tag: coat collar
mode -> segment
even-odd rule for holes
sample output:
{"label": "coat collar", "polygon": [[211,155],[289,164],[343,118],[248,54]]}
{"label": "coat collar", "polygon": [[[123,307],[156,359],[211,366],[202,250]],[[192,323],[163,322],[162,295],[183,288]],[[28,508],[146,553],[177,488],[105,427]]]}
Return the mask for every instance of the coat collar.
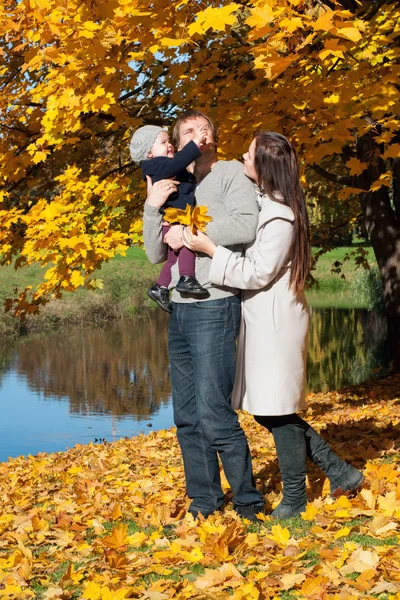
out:
{"label": "coat collar", "polygon": [[258,229],[262,226],[267,222],[276,218],[284,219],[293,222],[295,219],[292,209],[288,206],[279,202],[280,201],[273,200],[267,196],[262,196],[262,206],[259,217]]}

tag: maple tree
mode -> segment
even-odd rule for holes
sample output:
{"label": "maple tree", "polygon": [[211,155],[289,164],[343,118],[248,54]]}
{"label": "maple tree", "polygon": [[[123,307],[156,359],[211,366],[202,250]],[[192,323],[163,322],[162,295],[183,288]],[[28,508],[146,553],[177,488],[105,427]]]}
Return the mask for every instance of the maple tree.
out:
{"label": "maple tree", "polygon": [[[366,475],[365,485],[356,497],[332,499],[329,495],[329,482],[315,466],[309,469],[307,490],[310,501],[302,516],[278,522],[265,515],[263,525],[258,526],[239,518],[230,504],[232,493],[222,471],[221,475],[227,503],[225,513],[198,520],[185,515],[189,502],[185,495],[184,469],[175,430],[154,432],[146,436],[122,439],[111,444],[79,445],[65,452],[15,458],[0,464],[0,596],[8,600],[65,600],[76,598],[87,600],[119,600],[125,598],[195,600],[259,600],[278,598],[345,600],[360,598],[398,600],[400,596],[399,520],[400,516],[400,458],[396,435],[400,422],[400,379],[399,375],[355,388],[308,395],[306,419],[327,437],[337,453],[352,460]],[[267,512],[279,502],[281,483],[273,439],[245,412],[239,417],[249,439],[257,485],[265,495]]]}
{"label": "maple tree", "polygon": [[270,129],[283,132],[296,144],[304,167],[304,183],[320,181],[327,191],[323,196],[328,203],[330,193],[343,204],[343,223],[357,222],[357,204],[375,252],[383,284],[394,370],[400,368],[400,237],[399,31],[397,3],[381,0],[271,0],[211,1],[205,5],[193,0],[170,1],[128,0],[62,0],[4,0],[0,3],[1,175],[0,243],[3,263],[14,263],[17,268],[38,260],[45,268],[43,282],[35,289],[25,289],[6,305],[20,316],[37,311],[45,301],[83,285],[94,288],[102,284],[96,274],[103,261],[125,251],[129,240],[140,241],[141,209],[145,193],[138,173],[129,159],[128,144],[132,129],[145,123],[166,124],[173,122],[178,109],[201,108],[220,125],[220,153],[225,158],[240,157],[256,129]]}

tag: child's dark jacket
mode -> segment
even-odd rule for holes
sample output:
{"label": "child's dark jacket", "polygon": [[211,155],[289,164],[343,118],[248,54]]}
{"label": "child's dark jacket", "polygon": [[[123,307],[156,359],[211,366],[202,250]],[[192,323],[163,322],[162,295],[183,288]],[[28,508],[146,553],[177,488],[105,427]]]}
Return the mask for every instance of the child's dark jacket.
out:
{"label": "child's dark jacket", "polygon": [[188,203],[191,207],[195,205],[195,198],[194,194],[195,186],[195,177],[185,169],[202,154],[195,142],[191,141],[171,158],[165,157],[155,157],[142,162],[141,166],[144,180],[146,180],[146,175],[150,176],[153,183],[162,179],[174,177],[179,182],[178,191],[170,195],[164,206],[161,208],[172,207],[185,210]]}

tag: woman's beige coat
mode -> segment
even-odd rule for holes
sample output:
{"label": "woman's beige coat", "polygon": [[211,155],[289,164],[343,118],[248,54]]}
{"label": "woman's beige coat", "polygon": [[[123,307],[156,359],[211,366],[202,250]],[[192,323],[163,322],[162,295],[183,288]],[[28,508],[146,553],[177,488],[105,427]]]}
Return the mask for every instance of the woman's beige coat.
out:
{"label": "woman's beige coat", "polygon": [[236,378],[231,402],[235,409],[242,408],[254,415],[282,415],[294,413],[303,408],[305,401],[305,382],[309,313],[304,293],[294,294],[289,285],[290,267],[286,261],[292,240],[294,216],[290,207],[263,196],[255,241],[246,248],[245,257],[241,257],[218,245],[212,261],[209,278],[213,284],[242,288],[242,319],[238,345]]}

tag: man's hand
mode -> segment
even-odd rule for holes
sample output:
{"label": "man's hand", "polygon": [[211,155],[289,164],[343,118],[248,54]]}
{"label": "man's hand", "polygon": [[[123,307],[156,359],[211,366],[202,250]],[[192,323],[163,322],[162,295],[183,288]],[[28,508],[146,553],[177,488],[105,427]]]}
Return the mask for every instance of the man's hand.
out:
{"label": "man's hand", "polygon": [[172,250],[177,251],[181,249],[184,245],[182,238],[182,225],[173,225],[164,237],[164,241]]}
{"label": "man's hand", "polygon": [[152,206],[159,208],[163,206],[167,200],[170,194],[177,191],[177,187],[180,182],[169,179],[166,179],[158,181],[153,184],[150,177],[146,175],[147,183],[147,203]]}

